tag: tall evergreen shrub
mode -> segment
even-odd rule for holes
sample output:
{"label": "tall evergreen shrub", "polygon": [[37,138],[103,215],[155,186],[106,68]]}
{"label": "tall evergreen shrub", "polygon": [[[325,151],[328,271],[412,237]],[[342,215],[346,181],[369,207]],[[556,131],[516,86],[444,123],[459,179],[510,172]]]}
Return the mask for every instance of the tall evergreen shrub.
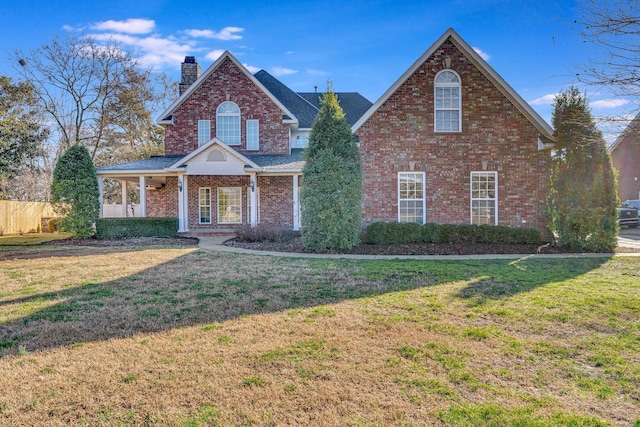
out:
{"label": "tall evergreen shrub", "polygon": [[616,186],[616,179],[611,163],[611,159],[601,132],[597,129],[589,109],[586,97],[573,87],[556,96],[553,115],[553,125],[555,129],[556,148],[553,161],[547,204],[547,214],[550,231],[554,234],[558,245],[581,251],[610,252],[616,248],[618,231],[617,212],[618,200]]}
{"label": "tall evergreen shrub", "polygon": [[99,191],[95,168],[87,149],[81,145],[73,145],[61,156],[55,166],[51,190],[51,194],[54,210],[61,218],[58,224],[58,230],[73,232],[78,237],[87,237],[93,235],[93,226],[99,216]]}
{"label": "tall evergreen shrub", "polygon": [[303,169],[301,198],[302,220],[302,243],[307,251],[316,252],[346,250],[358,244],[361,221],[361,210],[362,180],[361,164],[358,147],[336,95],[329,84],[326,92],[321,99],[321,109],[311,129],[308,146],[304,150],[305,165]]}

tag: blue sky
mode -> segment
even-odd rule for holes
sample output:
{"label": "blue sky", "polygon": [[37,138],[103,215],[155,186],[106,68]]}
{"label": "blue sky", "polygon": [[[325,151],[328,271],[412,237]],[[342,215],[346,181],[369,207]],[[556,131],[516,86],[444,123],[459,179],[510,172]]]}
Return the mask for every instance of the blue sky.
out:
{"label": "blue sky", "polygon": [[[252,71],[265,69],[296,91],[313,91],[315,85],[322,91],[328,78],[332,80],[336,91],[358,91],[373,102],[448,28],[452,27],[487,60],[498,73],[550,123],[553,95],[575,83],[576,68],[595,53],[592,47],[583,43],[573,22],[578,17],[582,3],[569,0],[520,1],[516,0],[378,1],[217,1],[113,0],[102,2],[70,0],[66,1],[0,0],[0,54],[0,74],[14,74],[7,56],[16,49],[28,51],[70,31],[81,31],[101,37],[113,37],[138,54],[145,62],[179,80],[179,66],[185,55],[194,55],[205,70],[223,50],[229,50]],[[607,116],[629,110],[630,101],[609,96],[601,90],[589,88],[588,92],[594,116]]]}

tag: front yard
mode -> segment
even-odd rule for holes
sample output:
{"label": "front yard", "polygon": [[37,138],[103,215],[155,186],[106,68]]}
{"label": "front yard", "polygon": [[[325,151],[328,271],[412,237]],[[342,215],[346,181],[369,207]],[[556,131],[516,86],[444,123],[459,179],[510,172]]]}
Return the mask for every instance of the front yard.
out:
{"label": "front yard", "polygon": [[11,248],[0,251],[0,425],[351,425],[452,425],[587,426],[640,424],[640,257],[448,261],[374,261],[291,259],[208,252],[189,247],[64,247]]}

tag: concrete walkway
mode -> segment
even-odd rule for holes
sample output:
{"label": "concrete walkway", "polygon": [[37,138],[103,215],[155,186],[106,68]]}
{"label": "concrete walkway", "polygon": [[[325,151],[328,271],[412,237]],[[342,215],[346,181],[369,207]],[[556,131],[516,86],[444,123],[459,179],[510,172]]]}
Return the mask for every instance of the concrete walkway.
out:
{"label": "concrete walkway", "polygon": [[581,253],[561,254],[498,254],[476,255],[366,255],[344,254],[322,254],[290,253],[270,251],[262,251],[239,248],[223,245],[223,242],[231,238],[228,236],[204,236],[199,238],[199,248],[206,250],[213,250],[217,251],[242,254],[298,258],[335,259],[385,260],[398,259],[429,260],[478,260],[501,259],[544,258],[572,258],[626,256],[640,256],[640,253],[602,254]]}

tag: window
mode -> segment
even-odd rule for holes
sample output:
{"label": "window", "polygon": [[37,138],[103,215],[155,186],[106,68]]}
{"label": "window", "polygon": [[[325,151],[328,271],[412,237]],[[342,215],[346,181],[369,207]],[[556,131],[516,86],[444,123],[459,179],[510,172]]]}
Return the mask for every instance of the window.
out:
{"label": "window", "polygon": [[211,224],[211,189],[200,187],[199,190],[199,224]]}
{"label": "window", "polygon": [[211,139],[210,126],[210,120],[198,120],[198,147],[206,143]]}
{"label": "window", "polygon": [[220,104],[217,109],[216,122],[216,136],[227,145],[240,145],[241,141],[240,132],[240,109],[235,103],[227,101]]}
{"label": "window", "polygon": [[259,120],[254,119],[246,120],[246,146],[247,150],[259,150]]}
{"label": "window", "polygon": [[497,225],[497,172],[471,172],[471,224],[482,224]]}
{"label": "window", "polygon": [[426,219],[425,216],[426,212],[425,207],[425,176],[424,172],[400,172],[398,176],[398,221],[404,223],[412,222],[422,224],[424,224]]}
{"label": "window", "polygon": [[437,74],[435,78],[435,132],[461,132],[461,82],[459,76],[451,70],[444,70]]}
{"label": "window", "polygon": [[218,224],[237,224],[242,223],[242,187],[218,187]]}
{"label": "window", "polygon": [[296,136],[295,147],[301,148],[302,147],[306,147],[308,144],[308,135],[298,135]]}

